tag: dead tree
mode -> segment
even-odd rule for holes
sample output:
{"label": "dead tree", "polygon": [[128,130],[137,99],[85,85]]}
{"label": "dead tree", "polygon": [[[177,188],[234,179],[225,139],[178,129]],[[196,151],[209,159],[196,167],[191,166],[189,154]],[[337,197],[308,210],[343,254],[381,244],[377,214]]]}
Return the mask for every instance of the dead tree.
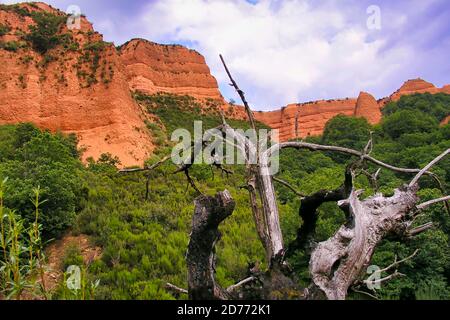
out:
{"label": "dead tree", "polygon": [[[256,292],[253,296],[263,299],[289,298],[310,299],[321,297],[329,299],[345,299],[349,288],[361,281],[375,249],[381,240],[390,235],[405,237],[413,236],[431,228],[430,223],[417,228],[412,228],[413,219],[425,208],[436,203],[449,201],[447,196],[420,204],[417,194],[419,187],[419,179],[424,175],[434,176],[429,170],[439,161],[449,154],[449,148],[421,170],[394,167],[370,156],[372,145],[371,139],[363,151],[334,146],[326,146],[299,141],[280,143],[264,151],[259,150],[259,146],[228,125],[224,118],[222,126],[215,128],[233,139],[232,144],[246,152],[247,183],[246,188],[249,192],[250,201],[257,232],[266,252],[268,264],[266,273],[254,269],[250,277],[227,289],[221,288],[214,280],[215,263],[214,254],[215,243],[220,239],[218,230],[219,224],[233,213],[234,203],[227,191],[218,194],[214,197],[201,196],[196,199],[192,233],[187,254],[189,296],[193,299],[215,299],[248,298],[247,291],[243,288],[250,288]],[[269,168],[269,159],[273,153],[288,148],[335,152],[355,157],[357,161],[347,167],[345,179],[341,187],[335,190],[324,190],[303,198],[300,214],[305,222],[299,229],[298,236],[295,243],[290,246],[294,249],[309,243],[311,235],[314,231],[318,213],[317,208],[325,202],[335,201],[346,214],[346,222],[331,238],[312,247],[309,268],[312,278],[312,284],[307,288],[298,288],[297,283],[285,258],[286,252],[280,225],[276,194]],[[363,163],[371,163],[381,168],[401,173],[416,174],[411,182],[396,189],[393,196],[387,198],[380,193],[361,201],[362,190],[355,190],[353,183],[356,169]],[[238,87],[221,56],[222,61],[233,86],[241,98],[251,125],[255,130],[255,121],[243,91]],[[251,155],[256,155],[257,163],[250,162]],[[387,280],[398,274],[394,272]],[[182,166],[187,171],[190,166]]]}

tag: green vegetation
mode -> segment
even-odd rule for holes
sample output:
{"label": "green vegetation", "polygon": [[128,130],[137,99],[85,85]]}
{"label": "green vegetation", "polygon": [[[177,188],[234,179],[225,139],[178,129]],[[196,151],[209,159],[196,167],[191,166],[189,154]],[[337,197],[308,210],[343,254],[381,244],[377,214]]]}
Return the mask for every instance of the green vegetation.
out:
{"label": "green vegetation", "polygon": [[2,36],[10,32],[11,29],[9,25],[1,24],[0,25],[0,36]]}
{"label": "green vegetation", "polygon": [[79,57],[77,62],[74,67],[77,69],[77,75],[80,80],[85,80],[86,82],[85,87],[89,87],[94,84],[97,84],[99,81],[97,77],[98,70],[101,66],[100,76],[102,83],[106,85],[110,83],[114,75],[113,65],[107,65],[106,59],[101,60],[109,43],[102,41],[98,41],[96,42],[90,42],[86,44],[83,48],[83,54]]}
{"label": "green vegetation", "polygon": [[[219,107],[210,100],[205,102],[207,114],[204,114],[205,107],[190,96],[180,96],[162,93],[150,96],[139,92],[134,93],[135,99],[146,106],[148,112],[157,115],[163,123],[168,133],[170,133],[179,128],[184,128],[193,133],[194,127],[194,121],[202,121],[204,130],[216,127],[222,123]],[[247,122],[232,120],[228,120],[230,126],[247,130],[251,127]],[[256,127],[261,128],[269,128],[260,123]]]}
{"label": "green vegetation", "polygon": [[9,41],[5,42],[0,42],[0,49],[3,49],[8,51],[15,52],[22,48],[26,48],[27,46],[27,44],[23,42],[13,41]]}
{"label": "green vegetation", "polygon": [[11,12],[13,12],[17,14],[22,17],[31,16],[31,12],[25,7],[20,6],[22,5],[16,4],[10,5],[0,4],[0,10]]}
{"label": "green vegetation", "polygon": [[73,136],[67,137],[60,134],[54,135],[48,132],[43,132],[28,124],[22,124],[17,126],[3,126],[0,130],[1,139],[0,146],[0,179],[8,177],[4,202],[7,207],[17,210],[27,222],[34,221],[34,216],[28,213],[33,212],[33,205],[29,200],[37,186],[41,186],[41,196],[47,200],[41,207],[41,222],[43,226],[43,236],[47,239],[58,236],[72,224],[76,211],[80,209],[80,202],[83,195],[82,182],[79,176],[79,172],[83,168],[78,159],[78,153],[76,149],[76,140]]}
{"label": "green vegetation", "polygon": [[62,271],[66,271],[69,266],[73,265],[78,266],[82,266],[84,265],[84,261],[79,246],[75,244],[70,244],[66,249],[64,253],[62,268]]}
{"label": "green vegetation", "polygon": [[[102,250],[102,257],[88,265],[84,265],[78,248],[68,248],[64,258],[65,266],[76,264],[82,267],[83,291],[71,292],[62,283],[53,297],[66,299],[85,298],[110,299],[163,299],[186,298],[186,296],[175,296],[164,288],[166,281],[181,287],[187,287],[185,258],[196,191],[186,185],[186,178],[181,174],[174,174],[174,164],[166,163],[151,172],[122,175],[117,173],[118,158],[106,153],[99,160],[89,159],[87,168],[80,164],[75,138],[41,131],[30,125],[22,125],[0,127],[0,178],[9,177],[4,190],[4,208],[17,209],[17,214],[26,226],[33,223],[33,204],[28,201],[37,185],[41,186],[41,197],[47,201],[39,206],[43,235],[45,239],[57,236],[69,228],[75,233],[87,234]],[[363,149],[373,131],[374,149],[372,155],[383,161],[404,167],[422,167],[445,149],[450,147],[450,125],[438,126],[439,122],[449,113],[450,95],[424,95],[403,98],[387,106],[382,124],[371,126],[363,119],[339,116],[329,122],[323,136],[308,138],[308,141]],[[398,271],[406,275],[384,283],[376,295],[383,299],[450,299],[450,217],[445,212],[441,203],[425,211],[415,223],[433,221],[436,227],[411,240],[387,239],[378,247],[371,263],[382,268],[391,264],[397,256],[403,258],[420,248],[416,257],[399,266]],[[232,284],[246,276],[248,266],[254,263],[264,266],[264,252],[255,230],[247,192],[240,188],[245,178],[243,167],[233,166],[234,174],[228,177],[217,170],[204,165],[194,165],[191,174],[199,189],[206,194],[212,194],[227,188],[237,202],[235,213],[220,226],[223,236],[217,247],[217,281],[224,286]],[[162,123],[146,123],[159,147],[147,163],[155,163],[170,152],[170,144],[167,140],[173,130],[179,128],[193,129],[193,120],[202,120],[204,129],[217,126],[221,121],[218,113],[202,115],[202,106],[191,98],[161,94],[150,96],[137,93],[135,97],[149,112],[158,116]],[[287,150],[280,155],[280,177],[294,186],[304,194],[338,187],[343,181],[344,168],[351,158],[318,152]],[[288,243],[295,238],[297,229],[302,223],[298,215],[300,199],[284,186],[277,185],[284,241]],[[321,206],[316,233],[317,241],[325,240],[333,234],[345,220],[344,214],[333,202]],[[387,194],[412,177],[382,170],[379,177],[380,191]],[[309,282],[307,253],[298,250],[289,260],[303,285]],[[433,179],[424,178],[421,182],[420,197],[424,201],[443,195]],[[442,179],[443,187],[448,190],[450,179],[450,159],[446,158],[433,169]],[[365,189],[367,196],[375,191],[365,176],[361,175],[356,178],[356,187]],[[249,124],[241,121],[230,121],[231,126],[247,129]],[[368,165],[366,169],[373,173],[377,167]],[[425,99],[428,104],[427,110],[419,102]],[[149,192],[146,200],[146,184],[149,178]],[[354,292],[349,298],[363,298]]]}
{"label": "green vegetation", "polygon": [[33,215],[34,220],[30,222],[25,221],[21,216],[14,211],[4,207],[5,186],[8,179],[4,179],[0,184],[0,293],[0,297],[3,296],[9,299],[20,299],[23,293],[27,292],[34,295],[39,290],[39,296],[47,297],[47,293],[45,287],[40,284],[39,288],[37,279],[42,280],[44,276],[44,264],[45,257],[43,251],[43,243],[41,235],[42,226],[40,223],[40,207],[44,202],[40,202],[40,188],[34,189],[34,197],[28,200],[34,205]]}
{"label": "green vegetation", "polygon": [[67,18],[65,15],[56,15],[51,13],[38,11],[32,13],[32,17],[36,25],[29,25],[29,32],[24,38],[31,43],[34,49],[42,54],[62,43],[64,36],[58,35],[61,27]]}

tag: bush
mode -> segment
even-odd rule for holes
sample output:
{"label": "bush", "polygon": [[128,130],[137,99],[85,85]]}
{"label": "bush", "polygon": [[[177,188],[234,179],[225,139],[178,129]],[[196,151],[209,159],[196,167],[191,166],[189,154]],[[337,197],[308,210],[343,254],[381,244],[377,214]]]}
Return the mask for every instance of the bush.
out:
{"label": "bush", "polygon": [[2,36],[10,32],[11,28],[8,25],[0,24],[0,36]]}
{"label": "bush", "polygon": [[84,50],[95,52],[98,52],[103,50],[103,49],[109,44],[103,41],[97,41],[99,42],[94,42],[88,43],[84,46]]}
{"label": "bush", "polygon": [[43,228],[43,234],[46,239],[59,236],[71,225],[75,217],[76,212],[79,208],[82,195],[82,189],[80,177],[81,164],[78,159],[78,155],[76,151],[76,139],[58,134],[54,135],[48,132],[43,132],[28,124],[24,124],[3,132],[6,143],[0,144],[0,148],[7,151],[5,157],[0,156],[0,178],[8,177],[7,194],[5,198],[5,203],[8,207],[17,209],[26,221],[33,221],[33,206],[29,199],[37,186],[41,186],[41,195],[46,201],[41,208],[42,212],[41,217]]}
{"label": "bush", "polygon": [[38,52],[42,54],[55,47],[61,43],[62,37],[57,34],[61,26],[67,18],[64,16],[60,16],[45,12],[34,12],[32,16],[36,24],[29,26],[29,32],[24,38],[31,43],[34,49]]}
{"label": "bush", "polygon": [[77,266],[81,268],[84,264],[84,261],[79,246],[75,244],[70,244],[65,250],[63,260],[62,271],[66,271],[68,267],[72,265]]}
{"label": "bush", "polygon": [[26,43],[14,41],[10,41],[6,42],[0,42],[0,49],[3,49],[9,51],[15,52],[22,48],[26,47]]}

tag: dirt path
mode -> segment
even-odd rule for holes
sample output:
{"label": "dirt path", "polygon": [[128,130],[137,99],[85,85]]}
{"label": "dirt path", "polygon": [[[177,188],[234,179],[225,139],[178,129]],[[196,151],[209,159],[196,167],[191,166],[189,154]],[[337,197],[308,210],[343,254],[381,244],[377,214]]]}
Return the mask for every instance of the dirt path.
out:
{"label": "dirt path", "polygon": [[47,268],[48,270],[45,275],[44,279],[47,291],[53,291],[63,277],[63,260],[67,248],[74,245],[80,248],[81,254],[86,265],[101,257],[101,248],[91,245],[89,237],[86,235],[79,235],[75,236],[68,234],[61,239],[55,241],[49,245],[45,251],[47,259]]}

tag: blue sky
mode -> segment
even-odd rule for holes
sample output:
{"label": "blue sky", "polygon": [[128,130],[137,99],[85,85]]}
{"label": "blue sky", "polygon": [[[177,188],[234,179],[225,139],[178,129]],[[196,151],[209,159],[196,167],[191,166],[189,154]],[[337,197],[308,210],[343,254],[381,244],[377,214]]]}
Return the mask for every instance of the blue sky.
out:
{"label": "blue sky", "polygon": [[[362,90],[370,92],[378,98],[388,95],[397,89],[407,79],[421,77],[439,86],[450,83],[450,1],[446,0],[333,0],[150,0],[122,1],[100,0],[48,0],[51,5],[65,11],[69,5],[78,5],[94,26],[96,30],[104,34],[105,40],[120,44],[132,38],[138,37],[162,43],[180,43],[195,49],[204,55],[226,98],[238,99],[227,84],[227,80],[219,63],[218,54],[223,53],[233,73],[255,109],[266,110],[291,103],[320,99],[354,97]],[[17,1],[0,0],[3,4]]]}

